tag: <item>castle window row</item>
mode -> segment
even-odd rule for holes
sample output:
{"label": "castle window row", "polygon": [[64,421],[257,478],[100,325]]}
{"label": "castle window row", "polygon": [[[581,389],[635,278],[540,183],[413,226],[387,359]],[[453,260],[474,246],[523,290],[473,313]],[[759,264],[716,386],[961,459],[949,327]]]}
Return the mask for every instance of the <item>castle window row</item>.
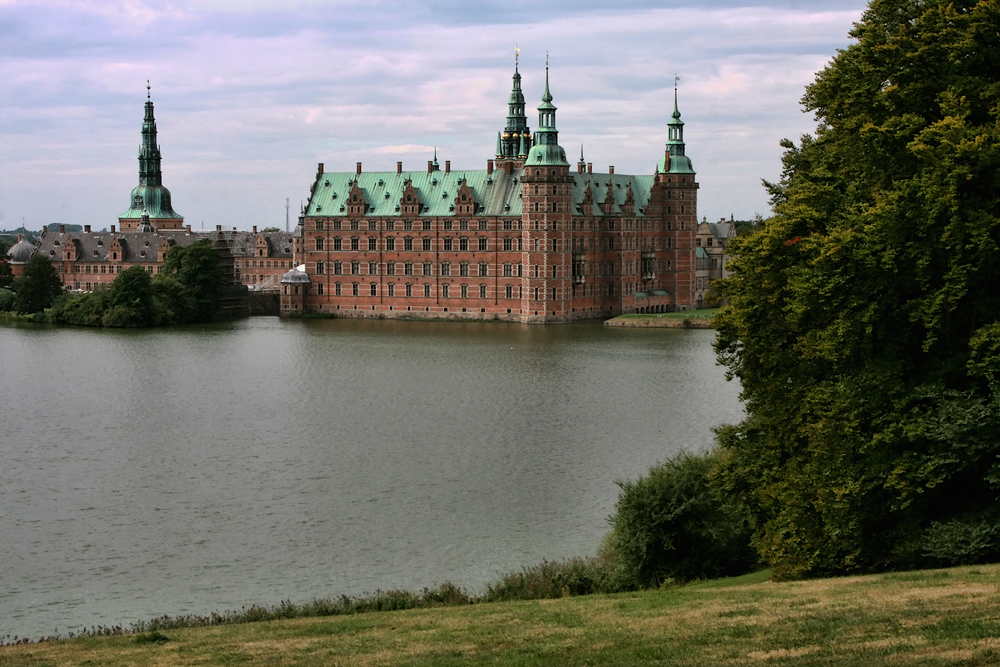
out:
{"label": "castle window row", "polygon": [[[377,283],[367,283],[356,282],[348,283],[336,282],[328,288],[324,283],[318,283],[315,287],[316,295],[325,295],[327,289],[332,289],[331,296],[370,297],[380,297],[380,289],[384,290],[383,297],[413,297],[434,298],[434,286],[428,282],[418,286],[412,283],[397,284],[389,283],[382,287]],[[447,284],[439,285],[438,297],[446,299],[453,298],[467,299],[472,298],[486,299],[492,297],[510,299],[523,299],[525,290],[521,285],[505,284],[494,295],[487,284],[471,285],[463,283],[459,285]],[[614,296],[616,287],[614,283],[599,283],[586,285],[575,285],[565,290],[556,287],[548,288],[536,287],[528,289],[530,298],[537,301],[549,297],[553,300],[561,298],[564,292],[572,296]],[[628,283],[622,286],[626,293],[635,293],[636,283]],[[288,294],[288,286],[284,285],[284,292]]]}
{"label": "castle window row", "polygon": [[[316,251],[330,251],[375,252],[379,250],[378,237],[371,237],[364,239],[353,237],[346,239],[338,236],[333,238],[328,248],[327,241],[324,237],[315,237],[313,245]],[[388,252],[433,252],[433,237],[406,237],[399,239],[391,236],[384,239],[384,250]],[[466,237],[443,237],[441,241],[441,250],[445,252],[490,252],[489,237],[470,238]],[[647,236],[645,237],[624,237],[622,241],[622,250],[652,250],[669,249],[674,246],[671,237]],[[615,237],[604,237],[597,239],[590,237],[579,237],[570,239],[570,248],[575,251],[594,250],[616,250]],[[503,251],[523,251],[523,238],[504,237],[499,241]],[[565,249],[558,239],[551,239],[549,248],[553,253]],[[533,245],[535,253],[543,251],[543,243],[541,239],[535,238]]]}
{"label": "castle window row", "polygon": [[[432,231],[436,229],[446,231],[489,231],[493,229],[507,231],[523,230],[523,223],[522,219],[511,219],[495,220],[492,227],[488,218],[475,221],[444,219],[439,221],[439,225],[435,226],[432,219],[398,221],[392,219],[350,220],[315,218],[307,228],[317,231]],[[672,221],[645,218],[633,219],[586,219],[576,215],[570,227],[575,231],[593,230],[620,231],[662,231],[674,229]],[[545,203],[535,202],[531,204],[540,212]],[[676,227],[682,230],[687,228],[687,224],[682,220]],[[558,229],[558,221],[551,221],[550,229]],[[678,212],[686,214],[686,206],[680,206]],[[669,215],[675,213],[670,205],[666,211]],[[535,225],[538,230],[542,223],[536,220]],[[547,210],[554,210],[550,204]]]}

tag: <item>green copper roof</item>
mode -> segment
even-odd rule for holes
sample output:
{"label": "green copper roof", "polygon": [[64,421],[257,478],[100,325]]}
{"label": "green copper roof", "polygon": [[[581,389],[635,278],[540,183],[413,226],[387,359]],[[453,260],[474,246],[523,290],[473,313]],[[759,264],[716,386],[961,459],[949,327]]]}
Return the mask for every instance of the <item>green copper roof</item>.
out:
{"label": "green copper roof", "polygon": [[[418,217],[436,216],[473,217],[477,215],[522,217],[521,178],[532,166],[530,159],[523,170],[514,170],[509,177],[501,169],[489,174],[484,170],[441,172],[365,172],[359,175],[353,172],[326,172],[320,176],[305,214],[309,216],[347,217],[348,200],[356,181],[369,208],[367,217]],[[583,174],[571,172],[574,182],[573,187],[574,215],[581,215],[585,192],[589,184],[593,195],[590,213],[598,218],[604,215],[600,206],[610,196],[613,201],[611,212],[621,213],[631,186],[637,217],[642,217],[654,180],[654,176],[597,173]],[[463,179],[480,207],[475,214],[455,213],[454,204]],[[423,207],[418,215],[403,215],[399,209],[407,179],[411,182]]]}
{"label": "green copper roof", "polygon": [[657,172],[662,173],[695,174],[691,160],[685,155],[671,155],[669,168],[665,167],[666,160],[666,156],[662,157],[657,164]]}
{"label": "green copper roof", "polygon": [[137,219],[142,218],[144,210],[148,211],[149,219],[182,219],[184,218],[173,210],[169,190],[162,185],[161,158],[159,147],[157,143],[157,133],[154,114],[154,108],[149,95],[149,87],[147,83],[147,99],[142,127],[142,139],[139,155],[139,185],[132,191],[129,209],[118,217],[122,219]]}
{"label": "green copper roof", "polygon": [[547,165],[568,166],[565,150],[557,144],[537,144],[531,148],[525,163],[526,167],[541,165]]}

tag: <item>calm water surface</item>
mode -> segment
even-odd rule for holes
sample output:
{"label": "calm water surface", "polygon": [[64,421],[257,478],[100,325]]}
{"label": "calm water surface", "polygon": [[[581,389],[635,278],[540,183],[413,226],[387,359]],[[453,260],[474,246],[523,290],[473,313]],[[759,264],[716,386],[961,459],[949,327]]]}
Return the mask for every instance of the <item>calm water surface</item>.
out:
{"label": "calm water surface", "polygon": [[0,635],[36,636],[146,618],[394,588],[416,589],[448,581],[479,592],[500,573],[548,560],[594,554],[617,496],[614,479],[635,477],[675,452],[709,447],[712,426],[741,419],[737,387],[714,362],[711,331],[608,329],[596,324],[542,327],[495,323],[446,323],[253,318],[232,324],[142,332],[0,327],[3,422],[0,431]]}

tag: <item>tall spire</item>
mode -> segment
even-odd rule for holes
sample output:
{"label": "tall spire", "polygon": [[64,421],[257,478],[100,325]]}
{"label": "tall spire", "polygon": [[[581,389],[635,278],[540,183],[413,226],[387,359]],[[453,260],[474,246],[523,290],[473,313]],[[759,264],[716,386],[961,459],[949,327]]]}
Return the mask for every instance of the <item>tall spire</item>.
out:
{"label": "tall spire", "polygon": [[681,120],[681,116],[678,105],[678,87],[679,77],[675,75],[674,100],[674,107],[671,118],[668,122],[668,139],[666,149],[673,156],[684,156],[685,146],[683,136],[683,128],[684,124]]}
{"label": "tall spire", "polygon": [[158,186],[162,184],[161,167],[161,158],[159,148],[157,144],[157,133],[149,82],[147,80],[147,99],[142,127],[142,141],[139,156],[139,167],[140,185],[154,185]]}
{"label": "tall spire", "polygon": [[518,69],[519,62],[519,48],[515,47],[515,71],[512,77],[512,89],[508,103],[508,112],[506,126],[501,135],[501,144],[497,152],[497,158],[517,159],[520,154],[522,135],[527,137],[527,148],[531,147],[531,132],[525,114],[525,101],[521,86],[521,76]]}
{"label": "tall spire", "polygon": [[549,85],[549,79],[548,56],[546,56],[546,81],[541,103],[538,108],[539,116],[539,123],[535,138],[535,146],[531,148],[525,164],[526,167],[536,165],[569,166],[564,150],[558,144],[558,131],[556,125],[556,106],[552,104],[552,97]]}

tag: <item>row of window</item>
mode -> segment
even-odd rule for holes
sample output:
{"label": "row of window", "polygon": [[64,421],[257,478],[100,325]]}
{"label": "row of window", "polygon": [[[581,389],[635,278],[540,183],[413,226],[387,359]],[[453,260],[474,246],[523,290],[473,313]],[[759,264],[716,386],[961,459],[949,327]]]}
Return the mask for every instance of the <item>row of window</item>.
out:
{"label": "row of window", "polygon": [[[431,231],[433,227],[431,218],[417,221],[392,219],[350,220],[316,218],[310,226],[317,231],[333,230],[368,231]],[[619,220],[612,219],[602,220],[574,218],[569,227],[575,231],[595,230],[652,231],[663,231],[673,229],[673,222],[646,218]],[[489,219],[479,219],[472,224],[467,220],[461,220],[456,224],[452,219],[444,219],[440,228],[446,231],[469,231],[474,230],[489,231]],[[506,219],[496,224],[497,228],[506,231],[520,230],[524,227],[521,219]],[[549,228],[558,230],[558,221],[549,221]],[[541,221],[535,220],[534,229],[540,229],[542,225]],[[686,228],[686,223],[682,221],[677,228],[682,230]],[[667,214],[673,213],[668,205]],[[684,213],[685,209],[682,205],[680,213]],[[536,201],[535,210],[540,212]]]}
{"label": "row of window", "polygon": [[[442,242],[442,251],[449,252],[453,251],[464,252],[472,251],[487,252],[489,248],[489,237],[480,237],[471,243],[469,237],[461,237],[456,240],[451,237],[443,237]],[[432,251],[432,237],[422,237],[418,239],[408,237],[402,238],[402,244],[397,244],[397,238],[389,236],[385,238],[385,251]],[[378,251],[378,238],[370,237],[366,241],[358,237],[346,239],[334,237],[328,249],[334,251]],[[672,248],[672,240],[668,237],[644,237],[640,239],[629,237],[624,239],[624,250],[655,250]],[[602,250],[614,250],[616,245],[614,237],[604,237],[597,239],[586,237],[570,239],[572,250],[577,251]],[[505,237],[501,239],[502,251],[523,251],[523,242],[522,238]],[[314,242],[315,250],[322,251],[327,248],[326,240],[322,237],[315,237]],[[558,239],[553,238],[548,245],[552,252],[559,252],[561,244]],[[543,239],[535,238],[532,243],[535,252],[543,251]]]}
{"label": "row of window", "polygon": [[[367,220],[315,219],[314,228],[319,231],[325,230],[328,224],[330,229],[337,231],[348,228],[353,231],[364,229],[371,231],[376,231],[380,228],[386,231],[401,230],[405,231],[418,230],[428,231],[432,230],[432,219],[425,219],[416,221],[388,219],[381,221],[373,219]],[[486,231],[490,228],[488,219],[475,220],[471,226],[470,221],[465,219],[459,220],[456,225],[455,220],[445,219],[442,224],[442,230],[473,230]],[[505,219],[496,227],[505,230],[521,230],[521,220]]]}
{"label": "row of window", "polygon": [[[407,297],[422,296],[426,298],[433,298],[433,288],[432,284],[415,285],[408,283],[400,285],[390,283],[385,286],[385,297]],[[337,282],[332,285],[332,296],[362,296],[377,297],[379,293],[379,286],[376,282],[365,285],[357,282],[348,284]],[[453,290],[454,285],[442,284],[439,288],[441,298],[489,298],[489,290],[487,285],[472,286],[464,284],[458,286],[457,295]],[[572,296],[614,296],[616,286],[612,283],[572,286]],[[540,300],[551,293],[551,300],[558,300],[561,291],[554,287],[547,291],[540,287],[534,287],[529,293],[534,300]],[[502,299],[523,298],[523,286],[503,285]],[[324,295],[326,288],[323,283],[317,283],[316,288],[317,295]],[[625,287],[627,291],[634,288],[634,284]],[[283,290],[288,294],[288,285]]]}
{"label": "row of window", "polygon": [[[245,260],[242,264],[242,268],[292,268],[292,260]],[[239,266],[239,261],[237,261],[237,266]]]}
{"label": "row of window", "polygon": [[[431,262],[416,264],[409,262],[402,263],[386,262],[384,266],[385,275],[398,275],[401,269],[403,275],[418,275],[415,271],[419,270],[421,275],[433,275],[433,266]],[[362,268],[367,268],[367,275],[379,275],[380,264],[376,262],[368,262],[364,264],[358,261],[347,263],[337,261],[332,263],[332,274],[343,274],[349,272],[353,275],[362,275]],[[489,272],[489,265],[484,262],[477,265],[464,262],[457,264],[459,277],[472,275],[487,276]],[[516,265],[506,262],[503,266],[503,276],[521,275],[521,264]],[[439,275],[448,276],[453,274],[453,265],[448,262],[442,262],[439,267]],[[316,263],[315,273],[321,275],[326,274],[328,265],[321,261]],[[477,270],[477,274],[470,273],[470,266]]]}

